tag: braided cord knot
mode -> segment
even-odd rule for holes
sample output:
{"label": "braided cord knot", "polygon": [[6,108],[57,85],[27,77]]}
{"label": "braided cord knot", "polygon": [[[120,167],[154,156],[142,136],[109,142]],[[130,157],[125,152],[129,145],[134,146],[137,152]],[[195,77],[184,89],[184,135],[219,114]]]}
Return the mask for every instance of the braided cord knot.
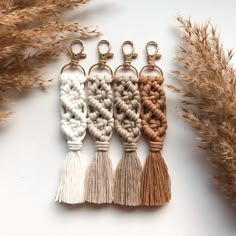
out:
{"label": "braided cord knot", "polygon": [[134,145],[138,140],[141,134],[141,129],[140,106],[140,97],[138,83],[138,78],[135,76],[122,76],[115,78],[114,84],[114,104],[115,126],[116,130],[118,134],[124,142],[124,147],[127,147],[127,143],[129,147],[124,149],[129,150],[131,149],[134,150]]}
{"label": "braided cord knot", "polygon": [[140,83],[142,102],[142,121],[143,129],[144,133],[150,141],[150,148],[153,150],[162,149],[162,143],[164,139],[167,127],[167,121],[165,113],[166,107],[165,101],[166,101],[165,93],[162,87],[162,84],[164,80],[162,76],[142,76],[140,79]]}
{"label": "braided cord knot", "polygon": [[106,76],[90,75],[88,78],[88,129],[92,136],[94,137],[98,144],[97,148],[100,149],[101,143],[105,143],[101,145],[104,145],[109,141],[112,135],[114,125],[113,110],[113,96],[111,86],[112,79],[110,76]]}
{"label": "braided cord knot", "polygon": [[61,91],[60,89],[61,109],[61,127],[62,131],[67,141],[69,150],[79,150],[82,145],[82,141],[86,135],[87,121],[87,108],[85,100],[84,83],[79,82],[84,80],[84,78],[80,79],[76,77],[71,76],[67,76],[61,75],[60,80],[60,85]]}

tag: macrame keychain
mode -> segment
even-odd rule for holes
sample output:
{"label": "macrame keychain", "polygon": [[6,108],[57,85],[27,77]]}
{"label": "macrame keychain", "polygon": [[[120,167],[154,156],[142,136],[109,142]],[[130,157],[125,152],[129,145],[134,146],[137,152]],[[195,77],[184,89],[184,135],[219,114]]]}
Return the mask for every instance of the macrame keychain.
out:
{"label": "macrame keychain", "polygon": [[[86,79],[86,74],[84,68],[79,63],[79,59],[87,57],[83,52],[84,48],[83,43],[79,40],[72,42],[70,48],[71,58],[72,58],[71,62],[62,68],[60,78],[60,89],[61,111],[61,128],[67,142],[69,151],[65,159],[59,186],[56,198],[57,201],[72,204],[80,203],[84,202],[84,189],[85,169],[82,157],[80,151],[82,147],[82,142],[86,134],[87,122],[87,109],[85,99],[84,83]],[[80,45],[81,49],[80,53],[75,53],[71,48],[76,45]],[[64,71],[70,67],[70,73]],[[77,72],[82,70],[83,74]]]}
{"label": "macrame keychain", "polygon": [[[110,50],[110,45],[108,41],[103,40],[98,43],[99,62],[90,68],[88,78],[88,130],[95,140],[96,152],[94,157],[87,171],[85,185],[85,195],[86,201],[99,204],[106,203],[111,203],[113,199],[113,182],[114,180],[111,160],[108,156],[108,151],[114,125],[113,110],[113,95],[111,86],[113,75],[111,68],[106,63],[107,59],[114,57]],[[91,73],[95,68],[108,70],[109,75],[95,75]],[[108,46],[108,51],[104,53],[101,52],[101,46]]]}
{"label": "macrame keychain", "polygon": [[[166,110],[165,100],[166,101],[165,93],[162,86],[164,81],[162,69],[155,65],[155,60],[159,59],[161,56],[158,52],[158,46],[155,42],[151,41],[146,44],[146,49],[148,64],[141,69],[140,74],[140,85],[142,105],[142,110],[141,114],[143,131],[149,141],[149,153],[144,167],[142,179],[141,201],[143,205],[162,205],[168,202],[171,198],[170,179],[165,162],[160,152],[162,149],[167,127]],[[152,71],[157,71],[159,75],[146,75],[142,74],[145,69]],[[149,47],[155,47],[156,51],[153,55],[149,53]]]}
{"label": "macrame keychain", "polygon": [[[113,90],[114,88],[114,107],[115,127],[116,131],[122,140],[124,149],[124,154],[118,165],[115,175],[114,194],[114,202],[118,204],[132,206],[140,205],[140,195],[141,181],[142,169],[140,160],[139,160],[136,152],[137,148],[137,142],[141,134],[140,102],[140,96],[138,84],[138,73],[135,67],[131,66],[131,60],[137,57],[137,55],[134,51],[133,43],[129,41],[125,41],[122,46],[122,50],[124,58],[124,64],[118,67],[115,72]],[[117,75],[119,69],[124,69],[132,72],[132,75]],[[128,45],[132,47],[131,53],[125,53],[124,47]]]}

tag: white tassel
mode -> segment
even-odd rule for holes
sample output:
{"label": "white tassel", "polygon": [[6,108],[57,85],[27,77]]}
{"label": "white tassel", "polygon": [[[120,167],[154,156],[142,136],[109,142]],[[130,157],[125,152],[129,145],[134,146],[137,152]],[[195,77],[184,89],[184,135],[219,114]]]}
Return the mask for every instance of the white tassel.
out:
{"label": "white tassel", "polygon": [[84,187],[85,171],[85,167],[83,159],[79,150],[78,152],[71,151],[67,154],[64,164],[61,178],[57,194],[56,199],[58,202],[62,202],[70,204],[83,203],[84,201]]}
{"label": "white tassel", "polygon": [[84,186],[85,176],[86,172],[84,163],[83,158],[80,151],[82,146],[82,141],[86,135],[87,121],[87,109],[85,99],[84,84],[85,78],[84,76],[79,78],[74,76],[70,76],[66,77],[61,76],[60,80],[61,84],[61,107],[62,105],[61,114],[61,124],[62,122],[61,128],[64,135],[67,141],[69,151],[64,162],[64,165],[58,190],[57,192],[56,201],[71,204],[84,203]]}

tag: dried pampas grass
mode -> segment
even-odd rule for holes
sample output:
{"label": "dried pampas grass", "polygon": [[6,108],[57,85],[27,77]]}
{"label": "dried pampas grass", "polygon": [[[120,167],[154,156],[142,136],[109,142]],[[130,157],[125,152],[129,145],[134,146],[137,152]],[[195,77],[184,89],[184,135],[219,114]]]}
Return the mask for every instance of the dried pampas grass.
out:
{"label": "dried pampas grass", "polygon": [[[85,27],[77,23],[72,23],[59,19],[60,14],[75,6],[79,7],[86,4],[89,0],[16,0],[14,1],[0,0],[0,59],[0,104],[8,101],[4,94],[7,90],[14,89],[20,90],[29,89],[33,87],[45,87],[45,81],[40,76],[40,69],[46,65],[48,60],[58,55],[64,47],[67,42],[73,38],[94,36],[99,34],[96,30],[90,27]],[[0,120],[5,120],[11,113],[9,112],[0,112]]]}
{"label": "dried pampas grass", "polygon": [[209,23],[201,25],[193,24],[190,19],[185,19],[178,17],[177,19],[183,30],[182,40],[184,45],[180,48],[180,54],[177,58],[177,61],[180,66],[178,70],[174,72],[177,78],[184,87],[181,89],[170,86],[175,92],[180,93],[185,97],[181,114],[184,119],[193,127],[197,130],[200,137],[201,147],[208,151],[208,158],[213,165],[217,173],[215,178],[220,188],[235,205],[236,201],[236,75],[235,70],[230,62],[233,55],[231,50],[225,53],[215,28]]}

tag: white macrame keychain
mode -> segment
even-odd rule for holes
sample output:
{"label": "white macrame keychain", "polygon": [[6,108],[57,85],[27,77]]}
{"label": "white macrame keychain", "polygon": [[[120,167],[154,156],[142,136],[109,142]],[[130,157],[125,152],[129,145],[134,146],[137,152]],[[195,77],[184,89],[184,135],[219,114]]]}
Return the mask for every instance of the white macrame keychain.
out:
{"label": "white macrame keychain", "polygon": [[[86,80],[86,74],[84,68],[79,63],[79,59],[87,57],[83,52],[84,48],[83,44],[80,40],[76,40],[71,43],[70,51],[72,59],[70,63],[64,66],[61,71],[60,80],[60,89],[61,111],[61,129],[67,141],[69,151],[65,159],[60,181],[59,187],[57,192],[56,201],[71,204],[84,203],[84,183],[86,170],[82,155],[81,154],[82,142],[86,134],[87,122],[87,108],[85,98],[84,83]],[[72,47],[76,44],[81,45],[81,51],[78,53],[73,52]],[[66,73],[64,70],[68,68],[72,69],[74,73]],[[83,74],[77,72],[82,70]]]}

